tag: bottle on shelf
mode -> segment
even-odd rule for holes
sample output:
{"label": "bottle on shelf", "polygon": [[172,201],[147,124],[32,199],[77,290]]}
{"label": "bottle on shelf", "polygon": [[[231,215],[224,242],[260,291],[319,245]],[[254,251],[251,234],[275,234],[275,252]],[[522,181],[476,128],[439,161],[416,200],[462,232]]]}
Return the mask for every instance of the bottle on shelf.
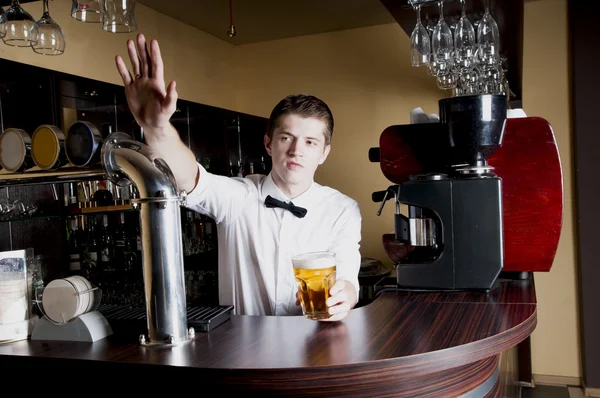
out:
{"label": "bottle on shelf", "polygon": [[70,223],[68,246],[69,250],[69,261],[68,274],[73,275],[81,275],[81,232],[78,219],[77,217],[72,217],[69,219]]}
{"label": "bottle on shelf", "polygon": [[97,241],[96,218],[96,214],[91,214],[86,217],[87,225],[85,232],[85,244],[83,245],[82,268],[83,276],[84,276],[93,283],[97,283],[97,270],[99,245]]}

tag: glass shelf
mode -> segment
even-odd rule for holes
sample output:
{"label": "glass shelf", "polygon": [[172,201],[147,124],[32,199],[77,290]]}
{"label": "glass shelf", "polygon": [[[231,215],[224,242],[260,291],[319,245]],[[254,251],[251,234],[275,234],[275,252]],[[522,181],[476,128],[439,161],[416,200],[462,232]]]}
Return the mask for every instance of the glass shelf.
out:
{"label": "glass shelf", "polygon": [[58,219],[60,215],[35,215],[37,216],[27,217],[17,217],[5,219],[0,219],[0,223],[9,222],[33,221],[36,220],[43,220]]}

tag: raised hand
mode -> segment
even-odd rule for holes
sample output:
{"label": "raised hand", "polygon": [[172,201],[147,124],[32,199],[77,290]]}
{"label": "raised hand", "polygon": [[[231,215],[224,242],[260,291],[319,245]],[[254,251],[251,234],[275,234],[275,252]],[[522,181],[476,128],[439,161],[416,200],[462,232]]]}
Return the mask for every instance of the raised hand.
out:
{"label": "raised hand", "polygon": [[165,87],[163,63],[158,42],[151,39],[149,51],[144,34],[138,34],[135,43],[132,39],[127,41],[128,54],[131,62],[132,72],[130,72],[121,56],[116,55],[116,65],[124,84],[128,105],[136,121],[144,130],[145,137],[148,141],[159,140],[169,137],[175,133],[169,121],[176,109],[177,95],[175,81],[171,81],[167,87]]}
{"label": "raised hand", "polygon": [[155,156],[164,159],[175,176],[178,188],[189,192],[196,186],[199,176],[198,168],[194,154],[181,140],[177,131],[169,121],[175,111],[178,96],[176,90],[175,82],[171,81],[166,88],[163,73],[163,63],[158,42],[154,39],[150,43],[149,51],[143,34],[138,34],[135,42],[131,40],[126,41],[132,68],[132,73],[127,67],[121,56],[116,56],[116,65],[124,84],[128,105],[136,121],[144,130],[144,138],[147,145],[151,147]]}

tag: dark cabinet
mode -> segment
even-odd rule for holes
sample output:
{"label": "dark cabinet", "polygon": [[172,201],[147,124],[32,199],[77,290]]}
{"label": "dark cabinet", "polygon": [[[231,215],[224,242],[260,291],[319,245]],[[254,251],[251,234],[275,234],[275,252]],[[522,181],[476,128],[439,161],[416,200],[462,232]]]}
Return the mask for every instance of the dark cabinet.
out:
{"label": "dark cabinet", "polygon": [[108,131],[114,129],[116,124],[115,89],[110,85],[86,79],[68,75],[60,74],[56,76],[56,91],[60,121],[59,127],[67,134],[69,127],[74,123],[78,121],[84,121],[89,122],[96,126],[100,131]]}
{"label": "dark cabinet", "polygon": [[53,78],[50,72],[23,64],[12,62],[8,63],[2,62],[0,69],[2,73],[0,79],[0,102],[1,110],[0,125],[3,131],[9,128],[17,128],[25,130],[29,135],[33,135],[34,131],[39,125],[56,123],[56,116],[52,82]]}

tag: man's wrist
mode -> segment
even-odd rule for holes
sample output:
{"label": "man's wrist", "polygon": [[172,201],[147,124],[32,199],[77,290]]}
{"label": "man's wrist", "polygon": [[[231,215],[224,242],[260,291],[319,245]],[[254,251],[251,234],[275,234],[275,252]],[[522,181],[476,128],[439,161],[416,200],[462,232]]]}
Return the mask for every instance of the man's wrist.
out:
{"label": "man's wrist", "polygon": [[177,131],[171,124],[167,124],[169,125],[158,127],[142,127],[144,132],[144,139],[148,145],[152,146],[157,144],[164,145],[169,145],[178,143],[181,140]]}

